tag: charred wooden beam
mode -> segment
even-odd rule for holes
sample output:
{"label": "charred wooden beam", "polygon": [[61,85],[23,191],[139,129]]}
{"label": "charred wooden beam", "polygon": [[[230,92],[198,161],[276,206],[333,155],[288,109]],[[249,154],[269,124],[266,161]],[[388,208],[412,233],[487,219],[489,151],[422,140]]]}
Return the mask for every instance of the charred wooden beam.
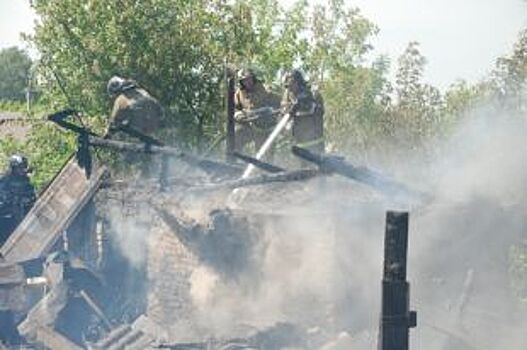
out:
{"label": "charred wooden beam", "polygon": [[347,161],[342,156],[319,154],[297,146],[293,146],[292,151],[295,155],[303,159],[318,165],[321,171],[338,174],[357,181],[372,187],[381,192],[391,196],[404,196],[416,198],[423,198],[423,194],[411,190],[404,185],[399,183],[369,169],[365,167],[356,166]]}
{"label": "charred wooden beam", "polygon": [[380,326],[378,350],[408,350],[409,346],[409,329],[416,326],[416,311],[409,311],[409,284],[406,280],[407,266],[408,228],[408,223],[409,215],[405,212],[393,212],[389,211],[386,217],[386,224],[384,254],[384,268],[382,284],[382,312]]}
{"label": "charred wooden beam", "polygon": [[237,176],[244,170],[235,165],[213,160],[203,158],[189,154],[176,148],[167,146],[147,145],[139,143],[135,143],[113,140],[105,139],[97,137],[90,137],[90,145],[97,147],[111,149],[122,152],[147,153],[161,154],[177,158],[188,164],[199,168],[209,173],[213,173],[219,175],[228,175]]}
{"label": "charred wooden beam", "polygon": [[235,157],[255,166],[260,169],[267,171],[271,173],[276,173],[283,172],[286,170],[285,169],[266,162],[257,159],[240,153],[238,152],[234,152],[231,154]]}
{"label": "charred wooden beam", "polygon": [[248,178],[226,181],[200,186],[194,189],[201,191],[228,189],[232,190],[237,188],[267,184],[272,183],[282,183],[298,181],[304,181],[315,177],[321,175],[320,171],[313,169],[301,169],[292,171],[273,174],[263,174],[259,176]]}

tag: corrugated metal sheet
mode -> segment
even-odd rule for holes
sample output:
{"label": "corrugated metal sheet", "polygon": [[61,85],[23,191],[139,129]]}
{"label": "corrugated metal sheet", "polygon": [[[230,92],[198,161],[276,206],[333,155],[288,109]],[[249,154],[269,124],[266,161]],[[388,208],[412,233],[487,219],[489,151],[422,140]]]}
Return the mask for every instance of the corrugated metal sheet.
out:
{"label": "corrugated metal sheet", "polygon": [[47,253],[83,207],[95,193],[101,184],[107,171],[105,167],[95,168],[89,180],[86,176],[84,170],[79,167],[73,156],[66,164],[38,199],[34,206],[10,237],[0,249],[0,253],[8,262],[19,262],[37,258]]}

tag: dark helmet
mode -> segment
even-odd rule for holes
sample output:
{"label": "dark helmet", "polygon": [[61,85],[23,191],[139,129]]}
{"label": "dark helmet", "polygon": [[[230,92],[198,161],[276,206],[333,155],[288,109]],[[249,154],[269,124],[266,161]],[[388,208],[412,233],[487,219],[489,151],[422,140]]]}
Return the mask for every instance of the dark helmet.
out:
{"label": "dark helmet", "polygon": [[9,162],[9,170],[12,172],[22,172],[26,173],[29,172],[28,161],[26,157],[22,155],[18,154],[15,154],[10,157]]}
{"label": "dark helmet", "polygon": [[284,76],[284,84],[286,88],[290,87],[292,83],[292,82],[296,82],[301,88],[305,88],[308,85],[301,71],[297,69],[293,69]]}
{"label": "dark helmet", "polygon": [[127,79],[125,79],[119,76],[114,76],[108,81],[107,86],[107,91],[108,95],[112,96],[113,95],[118,94],[126,90],[137,87],[135,81]]}
{"label": "dark helmet", "polygon": [[239,81],[241,81],[250,77],[256,80],[257,79],[257,75],[254,69],[250,68],[241,68],[237,73],[238,82]]}

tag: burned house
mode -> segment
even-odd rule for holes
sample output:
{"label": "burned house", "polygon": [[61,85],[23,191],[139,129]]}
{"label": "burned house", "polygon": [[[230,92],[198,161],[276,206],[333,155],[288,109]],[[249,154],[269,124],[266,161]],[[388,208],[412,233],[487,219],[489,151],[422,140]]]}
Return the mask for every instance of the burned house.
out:
{"label": "burned house", "polygon": [[[287,346],[306,347],[306,330],[323,324],[337,326],[345,317],[346,311],[339,312],[339,321],[328,317],[337,306],[331,303],[335,298],[344,303],[345,295],[336,296],[331,287],[335,282],[331,272],[336,262],[331,253],[321,255],[320,271],[311,273],[323,282],[314,291],[296,293],[292,289],[298,276],[279,275],[280,264],[302,264],[302,258],[292,245],[296,239],[314,241],[316,249],[333,249],[324,246],[338,244],[335,237],[315,237],[324,231],[331,232],[342,213],[334,207],[318,212],[332,199],[315,198],[308,188],[321,185],[317,180],[284,190],[283,181],[290,181],[288,172],[277,177],[257,176],[254,185],[272,183],[245,193],[243,206],[225,207],[234,188],[254,184],[230,180],[192,186],[174,180],[171,191],[161,190],[155,182],[123,183],[110,179],[106,167],[95,164],[89,176],[72,157],[42,193],[35,206],[1,249],[4,261],[23,267],[26,275],[18,276],[28,298],[23,302],[19,317],[18,329],[28,343],[52,349],[89,347],[105,349],[144,348],[153,344],[188,344],[188,348],[221,348],[235,343],[240,348],[281,348]],[[292,179],[297,181],[313,178],[314,171],[293,173]],[[284,298],[272,293],[276,282],[291,293]],[[329,339],[321,328],[309,336],[320,343]],[[303,308],[316,300],[322,304],[313,312]],[[288,305],[290,299],[300,299],[297,305]],[[307,247],[301,254],[316,254]],[[299,277],[307,272],[299,265]],[[298,222],[305,222],[305,227],[295,228]],[[287,228],[289,237],[280,236]],[[269,314],[262,318],[266,308]],[[264,197],[267,205],[261,206]]]}
{"label": "burned house", "polygon": [[[399,262],[389,260],[403,258],[393,254],[385,263],[384,297],[391,301],[381,305],[403,305],[402,309],[380,307],[379,296],[386,196],[390,206],[407,206],[412,200],[422,204],[430,199],[368,169],[355,166],[339,156],[324,156],[295,149],[295,153],[316,164],[314,168],[289,171],[255,163],[265,171],[248,178],[239,178],[241,166],[199,158],[170,147],[152,146],[92,138],[91,144],[141,152],[169,154],[175,159],[171,178],[161,186],[159,177],[120,180],[110,177],[105,167],[95,162],[90,175],[72,158],[44,192],[35,207],[1,250],[7,265],[12,266],[5,284],[24,290],[28,300],[18,303],[18,330],[31,345],[45,348],[140,349],[156,348],[191,349],[372,349],[377,342],[378,310],[392,312],[381,318],[382,330],[399,329],[391,335],[408,339],[408,328],[415,324],[415,315],[409,312],[407,284]],[[464,309],[471,291],[468,286],[460,303]],[[450,332],[448,338],[459,338],[458,333]],[[398,297],[407,301],[401,304],[393,301]],[[73,321],[82,327],[69,327]]]}

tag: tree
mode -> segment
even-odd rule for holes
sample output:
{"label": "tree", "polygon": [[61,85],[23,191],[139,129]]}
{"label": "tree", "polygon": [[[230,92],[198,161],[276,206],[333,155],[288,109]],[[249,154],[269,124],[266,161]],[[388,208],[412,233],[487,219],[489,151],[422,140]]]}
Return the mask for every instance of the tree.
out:
{"label": "tree", "polygon": [[0,100],[23,101],[26,95],[26,89],[28,85],[29,72],[32,64],[32,61],[26,52],[16,47],[12,47],[0,50]]}
{"label": "tree", "polygon": [[[31,39],[42,55],[41,72],[47,81],[49,94],[56,105],[69,104],[94,116],[106,114],[110,105],[104,89],[107,79],[115,73],[136,79],[164,104],[169,112],[167,124],[178,131],[175,137],[182,143],[194,145],[215,135],[223,128],[223,63],[226,61],[237,66],[248,63],[259,65],[268,83],[276,83],[284,70],[298,65],[313,77],[313,81],[335,98],[328,98],[328,116],[338,111],[336,118],[327,120],[330,130],[342,131],[336,120],[346,106],[341,98],[344,92],[354,96],[352,109],[365,114],[366,106],[376,93],[377,89],[385,70],[362,65],[365,55],[372,49],[367,43],[369,36],[375,33],[376,28],[355,9],[347,8],[342,1],[331,1],[329,6],[318,6],[311,12],[306,0],[300,0],[287,12],[274,0],[255,0],[231,2],[226,0],[204,1],[147,0],[143,1],[123,0],[109,3],[101,0],[59,2],[41,0],[33,3],[41,21]],[[61,88],[66,90],[67,100]]]}
{"label": "tree", "polygon": [[308,28],[310,38],[308,47],[302,58],[305,69],[311,77],[314,84],[318,86],[324,97],[326,106],[325,121],[326,134],[331,148],[335,150],[353,150],[355,157],[363,154],[366,149],[373,147],[377,144],[378,134],[382,127],[380,117],[384,108],[380,103],[387,89],[387,81],[386,74],[390,64],[386,57],[375,58],[372,63],[366,63],[373,48],[368,42],[378,31],[377,27],[360,13],[359,9],[346,6],[342,0],[334,0],[325,5],[315,5]]}
{"label": "tree", "polygon": [[499,96],[505,106],[512,110],[521,111],[527,108],[525,96],[527,92],[527,30],[523,30],[519,35],[518,39],[515,43],[511,54],[498,58],[491,82],[495,96]]}
{"label": "tree", "polygon": [[444,102],[443,97],[439,90],[423,81],[423,76],[426,63],[426,58],[420,53],[418,42],[410,42],[404,52],[398,60],[398,66],[395,84],[396,101],[391,109],[391,117],[392,123],[391,127],[392,135],[397,135],[399,144],[404,150],[413,149],[421,149],[423,150],[430,138],[437,136],[442,131],[441,126],[444,114]]}

